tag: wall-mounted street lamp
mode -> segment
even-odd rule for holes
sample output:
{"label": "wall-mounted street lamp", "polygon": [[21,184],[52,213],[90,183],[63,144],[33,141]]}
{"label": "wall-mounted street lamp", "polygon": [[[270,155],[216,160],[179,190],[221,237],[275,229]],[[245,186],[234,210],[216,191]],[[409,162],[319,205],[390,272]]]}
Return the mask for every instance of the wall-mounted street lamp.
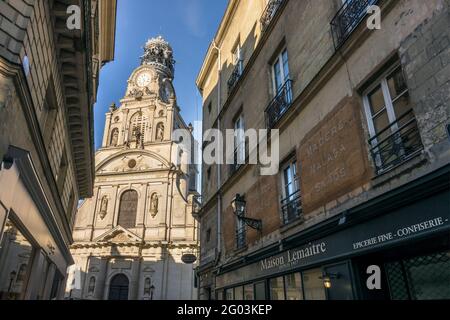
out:
{"label": "wall-mounted street lamp", "polygon": [[325,274],[324,276],[319,279],[321,279],[323,280],[324,286],[326,289],[331,289],[332,287],[332,280],[334,279],[338,279],[340,278],[340,274]]}
{"label": "wall-mounted street lamp", "polygon": [[238,193],[231,203],[234,213],[238,219],[242,221],[248,226],[253,229],[260,231],[262,230],[262,220],[258,220],[245,217],[246,206],[246,202],[244,196],[239,195]]}

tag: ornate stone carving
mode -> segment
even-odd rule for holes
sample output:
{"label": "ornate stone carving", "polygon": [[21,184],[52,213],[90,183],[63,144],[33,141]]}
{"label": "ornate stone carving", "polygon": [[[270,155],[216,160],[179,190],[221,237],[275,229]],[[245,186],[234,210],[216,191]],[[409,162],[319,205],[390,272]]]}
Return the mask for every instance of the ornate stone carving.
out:
{"label": "ornate stone carving", "polygon": [[104,220],[105,216],[106,217],[108,209],[108,197],[104,195],[101,201],[99,216],[100,216],[101,220]]}
{"label": "ornate stone carving", "polygon": [[138,100],[142,99],[144,95],[144,94],[143,90],[135,88],[131,90],[129,95],[134,98]]}
{"label": "ornate stone carving", "polygon": [[172,78],[174,73],[174,67],[175,61],[173,58],[173,51],[169,43],[160,36],[159,37],[148,40],[144,48],[144,54],[141,58],[141,64],[152,65],[164,72],[170,77]]}
{"label": "ornate stone carving", "polygon": [[164,125],[163,123],[159,123],[157,126],[156,133],[156,141],[162,142],[163,140],[164,142]]}
{"label": "ornate stone carving", "polygon": [[110,145],[114,147],[116,147],[118,145],[119,131],[116,127],[114,130],[113,128],[111,139]]}
{"label": "ornate stone carving", "polygon": [[159,198],[157,194],[155,193],[151,196],[150,203],[150,213],[154,219],[158,213],[159,207]]}

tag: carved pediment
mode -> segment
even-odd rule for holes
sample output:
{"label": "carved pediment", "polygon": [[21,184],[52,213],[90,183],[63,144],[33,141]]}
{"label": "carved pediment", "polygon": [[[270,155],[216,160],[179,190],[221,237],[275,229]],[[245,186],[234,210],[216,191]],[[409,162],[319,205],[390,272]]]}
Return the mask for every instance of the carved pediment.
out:
{"label": "carved pediment", "polygon": [[155,170],[167,168],[169,167],[167,160],[166,160],[159,155],[143,150],[137,151],[130,151],[117,154],[107,159],[102,162],[97,166],[96,171],[99,174],[130,173],[148,170]]}
{"label": "carved pediment", "polygon": [[127,230],[120,226],[119,226],[108,232],[97,238],[94,242],[103,243],[103,242],[116,243],[124,243],[137,242],[141,242],[141,239],[136,235]]}

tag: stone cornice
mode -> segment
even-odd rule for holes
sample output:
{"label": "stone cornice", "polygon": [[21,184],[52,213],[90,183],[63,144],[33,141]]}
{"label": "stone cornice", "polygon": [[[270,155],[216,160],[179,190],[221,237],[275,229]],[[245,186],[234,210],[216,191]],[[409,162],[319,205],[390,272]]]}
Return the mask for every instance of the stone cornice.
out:
{"label": "stone cornice", "polygon": [[30,138],[36,150],[42,170],[44,176],[50,191],[51,195],[59,214],[56,217],[56,223],[59,224],[64,231],[63,233],[64,241],[68,243],[72,243],[72,238],[70,226],[58,191],[56,181],[52,173],[50,162],[40,128],[39,121],[35,112],[36,108],[34,107],[29,86],[24,73],[20,65],[13,64],[0,57],[0,73],[13,79],[14,85],[17,92],[25,119],[27,123],[30,134]]}

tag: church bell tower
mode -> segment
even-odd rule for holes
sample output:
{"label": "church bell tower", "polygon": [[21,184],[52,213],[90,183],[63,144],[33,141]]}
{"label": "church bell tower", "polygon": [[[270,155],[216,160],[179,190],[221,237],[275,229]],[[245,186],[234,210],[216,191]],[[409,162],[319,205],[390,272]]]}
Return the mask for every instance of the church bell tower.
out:
{"label": "church bell tower", "polygon": [[76,264],[72,275],[81,274],[80,287],[72,294],[81,299],[128,299],[132,300],[159,299],[193,299],[194,266],[182,263],[183,255],[198,254],[197,224],[192,215],[193,198],[196,193],[196,170],[190,165],[177,165],[173,155],[178,145],[173,140],[173,131],[179,129],[192,130],[181,117],[173,84],[175,72],[175,62],[171,45],[160,36],[149,40],[144,47],[144,53],[140,60],[140,65],[131,73],[124,96],[119,106],[112,104],[106,116],[103,142],[95,157],[96,173],[94,197],[83,202],[77,214],[72,251]]}

